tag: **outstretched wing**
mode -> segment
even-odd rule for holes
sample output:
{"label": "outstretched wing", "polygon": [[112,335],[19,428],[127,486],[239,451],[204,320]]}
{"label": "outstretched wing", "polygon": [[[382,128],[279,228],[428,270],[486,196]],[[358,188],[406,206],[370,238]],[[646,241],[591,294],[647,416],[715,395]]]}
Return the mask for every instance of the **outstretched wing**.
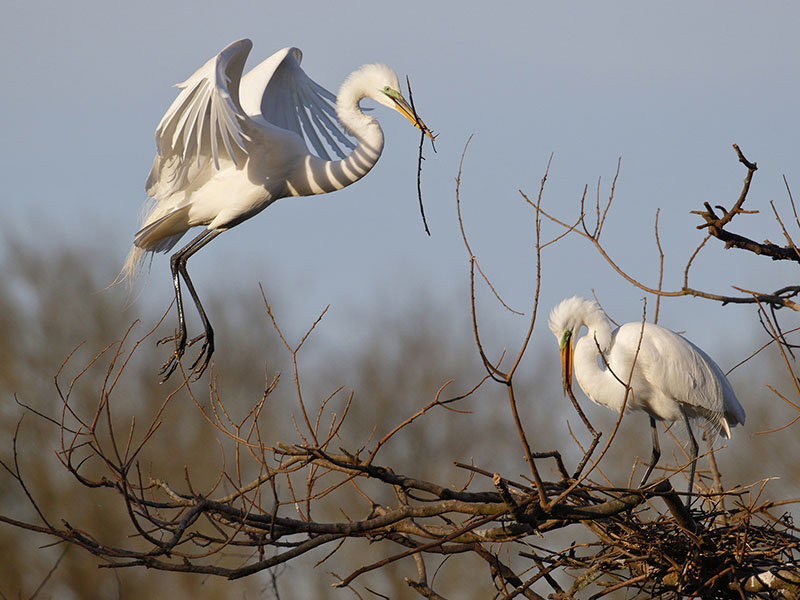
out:
{"label": "outstretched wing", "polygon": [[211,59],[185,81],[177,85],[181,91],[158,125],[156,132],[157,155],[146,185],[148,195],[157,199],[161,199],[182,188],[191,180],[193,171],[199,169],[211,160],[218,169],[220,157],[227,157],[238,166],[245,153],[245,141],[249,139],[242,129],[242,122],[246,117],[239,102],[239,86],[245,62],[253,43],[247,38],[232,43]]}
{"label": "outstretched wing", "polygon": [[251,117],[260,116],[275,126],[294,132],[306,141],[320,158],[330,160],[329,150],[341,159],[356,146],[346,135],[339,125],[335,109],[336,96],[313,81],[301,68],[302,53],[298,48],[288,47],[277,52],[246,74],[242,79],[240,86],[241,105],[245,113]]}

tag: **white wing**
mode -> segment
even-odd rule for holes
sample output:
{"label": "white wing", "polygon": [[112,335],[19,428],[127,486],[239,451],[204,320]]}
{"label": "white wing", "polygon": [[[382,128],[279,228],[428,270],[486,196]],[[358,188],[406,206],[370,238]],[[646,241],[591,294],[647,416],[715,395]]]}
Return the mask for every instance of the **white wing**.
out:
{"label": "white wing", "polygon": [[[715,374],[720,384],[721,388],[724,415],[728,425],[733,426],[740,424],[744,424],[746,417],[744,409],[740,403],[730,383],[722,370],[703,350],[687,341],[706,361],[708,365]],[[728,428],[723,426],[723,430],[726,437],[730,437],[730,432]]]}
{"label": "white wing", "polygon": [[[730,387],[721,371],[707,354],[683,337],[671,331],[656,325],[648,323],[646,327],[640,354],[642,370],[652,386],[674,400],[685,404],[689,414],[703,417],[711,423],[717,431],[729,432],[724,416],[723,395],[723,386]],[[640,324],[632,324],[637,330],[637,338]]]}
{"label": "white wing", "polygon": [[246,117],[239,102],[239,84],[246,59],[253,43],[247,38],[232,43],[211,59],[185,81],[177,85],[181,91],[158,125],[156,132],[157,155],[146,184],[147,194],[160,200],[183,188],[192,178],[193,173],[200,170],[210,160],[218,169],[220,157],[227,157],[238,166],[245,155],[245,141],[249,139],[242,129],[242,122]]}
{"label": "white wing", "polygon": [[312,80],[301,68],[302,53],[298,48],[288,47],[277,52],[249,72],[242,78],[239,90],[242,109],[251,117],[260,116],[275,126],[294,132],[309,143],[320,158],[331,160],[326,147],[341,159],[356,146],[345,134],[338,124],[335,108],[336,96]]}

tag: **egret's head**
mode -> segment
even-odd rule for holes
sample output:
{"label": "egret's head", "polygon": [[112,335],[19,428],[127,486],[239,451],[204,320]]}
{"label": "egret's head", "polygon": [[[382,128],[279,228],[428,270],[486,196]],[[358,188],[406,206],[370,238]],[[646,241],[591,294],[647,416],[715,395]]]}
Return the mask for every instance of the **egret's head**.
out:
{"label": "egret's head", "polygon": [[548,326],[558,341],[561,361],[563,389],[565,396],[571,388],[573,364],[573,351],[576,338],[584,322],[585,305],[588,301],[578,297],[572,297],[562,301],[551,310],[548,322]]}
{"label": "egret's head", "polygon": [[397,111],[408,119],[416,127],[425,133],[429,138],[433,139],[432,133],[419,116],[414,114],[414,110],[401,94],[398,76],[388,65],[378,63],[365,65],[352,74],[349,79],[357,80],[363,87],[363,96],[368,97],[389,108]]}
{"label": "egret's head", "polygon": [[365,95],[371,98],[389,108],[395,109],[395,104],[386,94],[387,89],[399,93],[400,86],[398,77],[394,70],[387,65],[379,63],[365,65],[358,69],[353,75],[359,77],[363,83]]}

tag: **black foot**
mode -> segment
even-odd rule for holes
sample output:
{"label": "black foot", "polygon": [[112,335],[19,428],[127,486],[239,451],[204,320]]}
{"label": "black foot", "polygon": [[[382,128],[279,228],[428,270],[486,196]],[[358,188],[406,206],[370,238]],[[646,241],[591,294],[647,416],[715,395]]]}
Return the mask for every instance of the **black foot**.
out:
{"label": "black foot", "polygon": [[161,383],[165,383],[176,369],[187,347],[187,343],[185,330],[181,329],[177,330],[174,335],[166,337],[156,342],[156,345],[166,344],[172,341],[175,345],[175,351],[162,366],[160,373],[162,376]]}
{"label": "black foot", "polygon": [[193,381],[197,381],[208,367],[212,355],[214,351],[214,340],[213,331],[209,329],[206,333],[198,336],[189,341],[187,345],[191,346],[201,340],[203,340],[203,344],[197,357],[191,367],[191,373]]}
{"label": "black foot", "polygon": [[207,332],[187,341],[185,330],[177,330],[174,335],[165,337],[155,343],[159,345],[174,342],[175,349],[173,353],[162,366],[160,373],[162,375],[161,383],[165,383],[177,368],[187,348],[202,340],[203,342],[200,352],[190,368],[189,376],[193,381],[197,381],[207,368],[214,350],[214,331],[209,328]]}

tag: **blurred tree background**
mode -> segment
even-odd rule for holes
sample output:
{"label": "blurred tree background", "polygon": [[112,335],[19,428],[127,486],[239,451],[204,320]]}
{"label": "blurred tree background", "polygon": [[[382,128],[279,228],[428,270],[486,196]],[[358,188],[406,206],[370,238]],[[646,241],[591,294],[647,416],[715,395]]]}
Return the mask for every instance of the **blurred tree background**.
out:
{"label": "blurred tree background", "polygon": [[[73,351],[58,380],[63,390],[100,351],[120,341],[136,319],[126,350],[167,312],[172,292],[167,258],[157,256],[146,290],[129,302],[122,288],[105,289],[118,273],[145,198],[142,184],[153,159],[153,130],[176,94],[172,86],[233,40],[251,36],[255,45],[248,69],[285,45],[302,47],[309,76],[332,91],[363,62],[383,61],[410,78],[419,111],[437,132],[437,155],[427,154],[422,180],[432,238],[424,236],[416,198],[417,135],[403,119],[381,118],[388,142],[375,173],[333,197],[281,201],[191,259],[192,275],[218,334],[214,368],[218,391],[233,416],[241,418],[262,396],[267,381],[282,373],[259,422],[269,443],[299,441],[290,417],[299,417],[290,360],[266,313],[258,284],[262,283],[284,334],[296,344],[328,302],[333,306],[299,353],[304,397],[312,412],[335,391],[328,407],[340,415],[352,390],[350,414],[339,434],[341,447],[355,451],[427,404],[448,380],[445,396],[469,391],[486,373],[477,356],[469,312],[468,267],[453,209],[453,180],[465,141],[475,135],[465,166],[465,219],[472,246],[505,301],[526,315],[505,312],[485,288],[478,289],[479,324],[489,357],[517,353],[528,324],[535,283],[532,212],[516,192],[534,188],[554,151],[544,208],[562,219],[575,214],[585,185],[605,197],[619,155],[624,158],[618,201],[605,228],[610,251],[631,274],[657,285],[658,269],[652,221],[657,206],[666,258],[664,286],[681,287],[682,264],[706,233],[695,230],[704,201],[730,206],[740,192],[743,173],[727,146],[735,140],[760,167],[748,216],[738,233],[783,244],[784,234],[768,204],[772,200],[792,232],[798,216],[787,204],[787,186],[797,188],[797,112],[800,3],[659,3],[537,2],[476,3],[455,11],[449,2],[370,3],[206,1],[188,3],[31,2],[7,2],[0,24],[3,129],[0,258],[0,461],[14,469],[14,435],[20,470],[46,518],[97,534],[108,544],[135,545],[129,517],[115,492],[82,488],[58,461],[59,427],[31,411],[58,419],[63,407],[53,378]],[[385,556],[389,545],[356,540],[318,566],[330,549],[324,547],[282,567],[232,582],[211,576],[104,567],[100,559],[48,537],[0,523],[0,598],[352,598],[329,585],[358,566]],[[545,322],[550,307],[564,296],[595,293],[617,323],[639,319],[643,292],[620,280],[585,240],[571,234],[544,253],[542,300],[533,339],[514,382],[522,420],[535,450],[561,449],[569,466],[580,456],[567,425],[586,444],[584,427],[561,392],[557,348]],[[379,458],[400,472],[460,488],[469,476],[456,460],[509,476],[529,474],[502,385],[490,381],[452,410],[432,409],[386,445]],[[747,422],[717,455],[726,489],[771,479],[750,493],[783,499],[800,497],[800,424],[767,435],[799,414],[765,386],[798,398],[774,344],[728,376],[747,412]],[[162,477],[185,490],[187,476],[200,492],[215,486],[221,468],[235,462],[230,448],[183,389],[167,404],[160,427],[139,457],[143,477]],[[727,370],[769,341],[754,308],[679,297],[662,301],[660,324],[685,333]],[[156,332],[139,346],[114,389],[119,433],[135,417],[139,436],[178,382],[160,385],[158,372],[170,349],[153,341],[174,331],[174,308]],[[693,284],[723,293],[733,286],[767,292],[796,281],[796,264],[723,248],[712,239],[696,262]],[[486,562],[453,555],[443,566],[427,556],[428,577],[446,598],[487,598],[494,592]],[[627,482],[635,460],[651,455],[646,415],[630,414],[600,468],[615,483]],[[416,573],[410,557],[356,580],[362,597],[415,598],[402,578]],[[0,467],[0,516],[41,523],[14,476]],[[107,353],[76,382],[71,399],[77,409],[93,414],[106,378]],[[617,416],[577,395],[593,425],[607,437]],[[562,549],[581,533],[573,526],[545,541]],[[191,386],[198,404],[209,407],[208,378]],[[346,515],[320,504],[318,517],[342,522]],[[680,452],[662,433],[663,463]],[[243,565],[250,557],[228,547],[225,561]],[[352,518],[365,511],[362,498],[353,498]],[[792,330],[797,312],[779,315]],[[548,222],[553,237],[565,231]]]}
{"label": "blurred tree background", "polygon": [[[103,289],[117,269],[102,253],[66,248],[46,252],[19,239],[7,238],[2,252],[4,284],[0,289],[2,426],[0,456],[5,464],[13,464],[12,440],[16,434],[19,468],[45,517],[65,520],[76,529],[103,533],[106,545],[128,545],[129,519],[116,495],[79,487],[55,457],[60,445],[57,427],[24,407],[58,419],[62,406],[52,378],[75,348],[59,379],[63,388],[105,346],[120,339],[137,317],[133,338],[141,337],[163,314],[138,300],[123,311],[124,291]],[[313,331],[299,358],[304,396],[312,413],[331,394],[339,412],[353,390],[352,412],[339,434],[344,447],[357,448],[377,438],[430,401],[445,382],[451,395],[467,391],[484,376],[465,309],[469,298],[455,294],[448,305],[435,304],[418,288],[405,284],[379,295],[372,311],[353,311],[350,318],[361,342],[329,349],[316,344]],[[234,582],[211,576],[168,573],[139,569],[104,569],[98,559],[76,548],[65,548],[47,537],[0,524],[0,592],[3,598],[133,598],[166,597],[296,598],[349,596],[352,592],[331,590],[332,573],[345,574],[367,560],[374,548],[364,540],[315,567],[330,550],[323,548],[302,560]],[[503,387],[489,382],[457,407],[468,414],[435,409],[388,443],[380,459],[399,472],[458,488],[469,475],[453,465],[456,460],[489,470],[523,474],[526,470]],[[268,399],[268,418],[262,422],[270,443],[294,439],[290,416],[296,411],[289,359],[269,321],[260,293],[251,286],[247,291],[210,291],[208,307],[219,336],[214,368],[218,392],[231,412],[246,412],[276,374],[281,373],[279,388]],[[795,498],[800,490],[800,439],[793,428],[764,435],[758,433],[784,424],[797,415],[765,387],[767,383],[781,390],[791,385],[774,349],[768,349],[729,375],[748,413],[747,426],[735,430],[729,447],[717,454],[726,488],[772,478],[763,494]],[[226,457],[223,442],[183,390],[163,413],[163,423],[140,458],[143,473],[180,482],[185,471],[200,490],[213,485]],[[569,438],[568,421],[580,438],[582,427],[561,394],[555,344],[540,320],[533,337],[539,342],[525,360],[517,386],[521,415],[536,450],[560,449],[569,462],[582,456]],[[167,352],[148,338],[133,356],[116,388],[116,417],[147,423],[175,384],[159,385],[158,369]],[[493,592],[487,567],[475,558],[459,556],[447,561],[435,577],[436,589],[447,598],[486,598]],[[625,417],[620,436],[600,467],[613,481],[626,481],[636,456],[647,460],[650,445],[643,414]],[[415,572],[410,558],[358,580],[361,585],[392,598],[416,597],[402,580]],[[0,476],[0,512],[9,517],[36,522],[36,515],[15,480],[4,470]],[[73,393],[78,405],[92,410],[106,373],[100,361],[80,379]],[[726,369],[751,351],[712,342],[700,341]],[[608,433],[616,416],[592,404],[585,408],[597,429]],[[295,319],[286,298],[268,297],[280,323]],[[521,341],[490,329],[485,334],[496,348],[513,348]],[[208,387],[200,382],[191,388],[201,405],[207,406]],[[768,337],[753,323],[751,349],[757,349]],[[247,558],[231,548],[224,559],[236,565]],[[171,312],[157,334],[166,334],[173,321]],[[662,442],[667,456],[677,450],[675,444]],[[333,506],[330,515],[316,514],[320,519],[341,517]],[[519,330],[524,332],[526,317],[520,317]]]}

